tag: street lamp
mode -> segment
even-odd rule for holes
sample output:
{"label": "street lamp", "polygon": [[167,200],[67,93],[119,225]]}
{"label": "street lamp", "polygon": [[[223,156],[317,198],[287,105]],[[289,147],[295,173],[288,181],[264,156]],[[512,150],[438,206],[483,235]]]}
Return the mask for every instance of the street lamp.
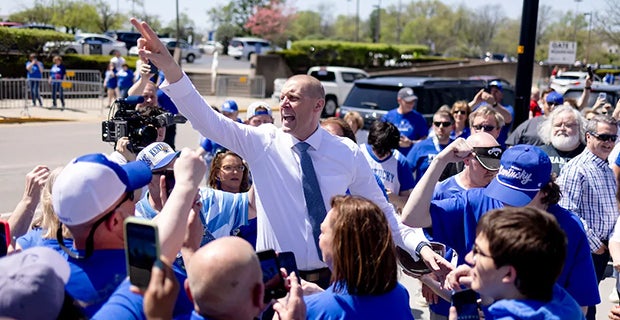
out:
{"label": "street lamp", "polygon": [[591,32],[592,19],[593,13],[591,12],[587,12],[589,13],[584,13],[584,16],[589,16],[588,29],[588,33],[586,47],[586,53],[585,62],[586,64],[589,63],[590,46]]}

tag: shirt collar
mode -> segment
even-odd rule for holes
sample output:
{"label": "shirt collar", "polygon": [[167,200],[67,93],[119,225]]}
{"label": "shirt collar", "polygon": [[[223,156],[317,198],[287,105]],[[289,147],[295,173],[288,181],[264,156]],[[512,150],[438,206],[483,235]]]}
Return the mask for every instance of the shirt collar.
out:
{"label": "shirt collar", "polygon": [[[320,126],[318,126],[317,130],[305,140],[303,141],[309,144],[314,150],[318,150],[320,147],[322,139],[325,134],[331,134],[326,131]],[[290,147],[292,148],[293,146],[301,141],[291,135],[289,135],[291,139],[290,142],[291,143]]]}
{"label": "shirt collar", "polygon": [[608,166],[608,162],[607,159],[602,159],[596,155],[591,152],[587,146],[584,150],[584,152],[586,159],[589,159],[593,161],[598,167]]}

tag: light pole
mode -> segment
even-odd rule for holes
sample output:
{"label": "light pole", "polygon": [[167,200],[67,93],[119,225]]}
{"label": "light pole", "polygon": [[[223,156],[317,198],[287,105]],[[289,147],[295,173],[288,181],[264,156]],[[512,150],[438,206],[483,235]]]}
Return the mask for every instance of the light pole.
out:
{"label": "light pole", "polygon": [[584,13],[584,16],[589,16],[588,29],[588,33],[586,45],[586,51],[585,62],[586,64],[589,63],[590,46],[591,32],[592,19],[593,13],[591,12],[587,12],[589,13]]}
{"label": "light pole", "polygon": [[359,42],[359,6],[359,0],[357,0],[356,3],[356,28],[355,41],[358,42]]}
{"label": "light pole", "polygon": [[575,17],[573,22],[574,26],[573,41],[576,42],[577,42],[577,27],[578,23],[577,19],[579,10],[579,3],[583,1],[584,0],[574,0],[576,3],[576,10],[574,16]]}

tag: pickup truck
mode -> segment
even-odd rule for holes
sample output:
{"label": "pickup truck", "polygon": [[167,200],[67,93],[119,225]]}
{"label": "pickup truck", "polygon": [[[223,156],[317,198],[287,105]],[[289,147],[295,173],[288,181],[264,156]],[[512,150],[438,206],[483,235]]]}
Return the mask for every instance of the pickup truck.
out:
{"label": "pickup truck", "polygon": [[320,81],[325,89],[325,97],[326,101],[323,111],[322,117],[330,117],[335,116],[338,107],[343,104],[349,92],[353,86],[354,80],[368,78],[369,76],[364,70],[355,68],[332,66],[316,66],[310,68],[307,73]]}

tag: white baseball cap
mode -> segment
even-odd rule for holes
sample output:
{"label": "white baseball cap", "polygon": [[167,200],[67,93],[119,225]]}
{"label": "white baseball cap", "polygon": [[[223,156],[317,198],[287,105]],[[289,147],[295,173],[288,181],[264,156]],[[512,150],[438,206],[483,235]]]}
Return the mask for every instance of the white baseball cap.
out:
{"label": "white baseball cap", "polygon": [[143,161],[136,161],[121,165],[111,161],[103,154],[89,154],[74,159],[62,170],[56,179],[52,188],[52,201],[54,210],[62,223],[69,226],[80,225],[91,221],[103,214],[125,193],[141,188],[150,182],[152,176],[150,168]]}
{"label": "white baseball cap", "polygon": [[139,152],[137,156],[136,160],[141,161],[145,163],[150,167],[151,171],[155,171],[164,167],[171,163],[173,160],[179,156],[180,152],[175,152],[167,143],[163,142],[154,142],[149,145]]}

